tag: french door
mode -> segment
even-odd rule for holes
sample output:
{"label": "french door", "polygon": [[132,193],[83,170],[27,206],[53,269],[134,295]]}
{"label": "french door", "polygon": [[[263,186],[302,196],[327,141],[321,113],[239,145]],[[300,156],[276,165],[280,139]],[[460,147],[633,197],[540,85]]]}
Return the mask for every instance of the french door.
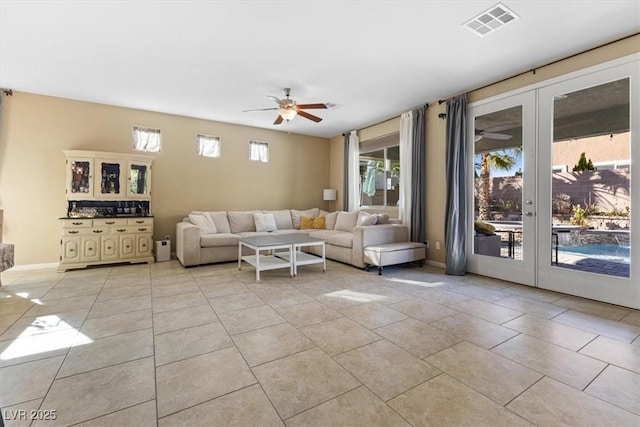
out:
{"label": "french door", "polygon": [[539,160],[538,185],[539,191],[538,286],[578,296],[640,309],[640,244],[638,231],[640,211],[640,168],[636,165],[640,159],[640,89],[640,62],[636,61],[611,67],[543,87],[539,91],[538,99],[539,117],[538,129]]}
{"label": "french door", "polygon": [[[636,165],[640,160],[640,64],[639,54],[542,83],[515,94],[468,105],[469,134],[468,151],[468,254],[468,271],[547,289],[640,309],[640,234],[637,229],[640,222],[640,168]],[[487,231],[486,222],[495,228],[494,235]]]}
{"label": "french door", "polygon": [[[471,206],[468,217],[468,228],[471,232],[467,239],[468,271],[530,285],[536,284],[536,248],[535,244],[536,230],[536,161],[535,92],[527,92],[487,103],[473,106],[468,113],[468,146],[467,157],[469,165],[467,188],[474,189],[467,194],[467,206]],[[491,229],[482,229],[488,223]]]}

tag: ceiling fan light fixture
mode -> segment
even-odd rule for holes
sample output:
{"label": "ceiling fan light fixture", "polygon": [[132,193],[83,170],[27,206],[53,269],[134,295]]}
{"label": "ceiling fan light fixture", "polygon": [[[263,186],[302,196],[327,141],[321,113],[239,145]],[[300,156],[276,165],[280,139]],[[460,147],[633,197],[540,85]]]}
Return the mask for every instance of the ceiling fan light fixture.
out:
{"label": "ceiling fan light fixture", "polygon": [[285,108],[279,108],[278,111],[280,115],[284,120],[289,121],[294,118],[297,114],[297,112],[295,109]]}

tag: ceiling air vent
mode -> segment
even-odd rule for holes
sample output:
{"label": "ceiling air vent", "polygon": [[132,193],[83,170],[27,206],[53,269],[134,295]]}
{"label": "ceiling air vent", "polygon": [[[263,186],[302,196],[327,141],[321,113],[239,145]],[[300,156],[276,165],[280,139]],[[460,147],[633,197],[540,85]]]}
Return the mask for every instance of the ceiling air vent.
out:
{"label": "ceiling air vent", "polygon": [[519,18],[519,16],[500,3],[499,3],[482,13],[463,24],[463,25],[476,34],[482,37],[491,32]]}

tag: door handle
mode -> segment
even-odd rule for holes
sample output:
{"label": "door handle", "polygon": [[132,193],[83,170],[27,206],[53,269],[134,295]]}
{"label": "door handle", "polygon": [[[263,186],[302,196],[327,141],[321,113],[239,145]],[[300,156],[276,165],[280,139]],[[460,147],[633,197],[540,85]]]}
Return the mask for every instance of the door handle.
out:
{"label": "door handle", "polygon": [[526,211],[525,214],[525,216],[532,217],[534,216],[534,213],[531,211]]}

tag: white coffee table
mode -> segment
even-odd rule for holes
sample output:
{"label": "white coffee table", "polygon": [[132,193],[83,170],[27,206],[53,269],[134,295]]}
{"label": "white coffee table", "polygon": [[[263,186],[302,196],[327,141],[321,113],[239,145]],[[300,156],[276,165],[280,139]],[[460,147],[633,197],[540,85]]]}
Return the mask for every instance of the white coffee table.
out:
{"label": "white coffee table", "polygon": [[[294,265],[291,261],[292,244],[285,242],[274,236],[258,236],[254,237],[247,237],[239,239],[238,252],[238,269],[241,270],[241,266],[242,260],[255,267],[256,271],[256,280],[259,281],[261,271],[285,268],[290,268],[290,277],[294,277]],[[287,249],[289,254],[289,260],[274,256],[275,251],[279,249]],[[244,246],[256,252],[255,255],[242,255],[242,247]],[[260,252],[268,252],[268,254],[264,254]]]}
{"label": "white coffee table", "polygon": [[[287,235],[279,236],[278,239],[291,245],[291,250],[289,254],[285,253],[276,253],[276,256],[285,260],[289,260],[292,254],[293,258],[293,273],[295,277],[297,274],[297,266],[316,264],[323,264],[323,273],[326,269],[325,241],[321,239],[311,237],[301,234],[291,234]],[[311,246],[321,246],[322,254],[323,255],[319,256],[300,251],[302,247],[308,247]]]}

